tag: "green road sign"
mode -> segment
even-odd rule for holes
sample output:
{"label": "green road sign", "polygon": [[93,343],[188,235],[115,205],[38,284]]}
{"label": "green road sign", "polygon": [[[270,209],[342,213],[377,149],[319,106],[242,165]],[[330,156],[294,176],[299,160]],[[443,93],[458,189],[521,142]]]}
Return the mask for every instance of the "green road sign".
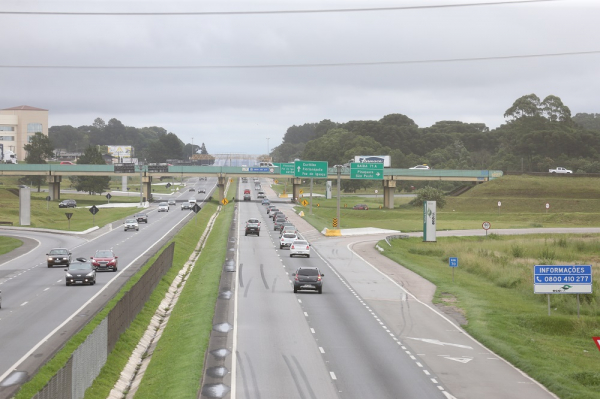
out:
{"label": "green road sign", "polygon": [[328,163],[321,161],[294,161],[294,176],[302,178],[304,177],[313,178],[327,178],[327,173]]}
{"label": "green road sign", "polygon": [[384,171],[384,167],[383,163],[351,163],[350,174],[351,179],[362,179],[383,180]]}
{"label": "green road sign", "polygon": [[295,164],[293,163],[281,163],[279,164],[280,168],[280,174],[285,175],[289,175],[294,176],[295,174],[294,170]]}

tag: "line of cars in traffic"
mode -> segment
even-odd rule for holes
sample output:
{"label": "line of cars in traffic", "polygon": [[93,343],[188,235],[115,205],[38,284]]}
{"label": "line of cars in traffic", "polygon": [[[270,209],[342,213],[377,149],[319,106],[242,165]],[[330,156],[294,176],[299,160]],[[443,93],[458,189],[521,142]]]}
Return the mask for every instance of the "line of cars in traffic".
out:
{"label": "line of cars in traffic", "polygon": [[96,282],[96,271],[109,271],[116,272],[118,268],[118,256],[110,249],[97,250],[94,255],[88,259],[84,257],[78,257],[73,260],[71,251],[66,248],[53,248],[46,254],[47,258],[46,260],[48,268],[52,268],[55,266],[66,266],[65,270],[65,282],[66,286],[75,285],[94,285]]}
{"label": "line of cars in traffic", "polygon": [[[297,229],[288,219],[282,211],[275,205],[271,205],[265,197],[266,201],[263,200],[263,205],[266,205],[266,212],[268,216],[273,222],[273,229],[280,232],[278,245],[280,249],[289,248],[289,253],[290,257],[299,256],[310,258],[311,247],[310,243],[302,237]],[[292,274],[293,278],[293,292],[296,293],[300,290],[313,290],[321,295],[323,288],[323,280],[324,274],[316,267],[301,266]],[[253,234],[260,235],[261,222],[256,218],[251,218],[246,222],[245,231],[245,235]]]}

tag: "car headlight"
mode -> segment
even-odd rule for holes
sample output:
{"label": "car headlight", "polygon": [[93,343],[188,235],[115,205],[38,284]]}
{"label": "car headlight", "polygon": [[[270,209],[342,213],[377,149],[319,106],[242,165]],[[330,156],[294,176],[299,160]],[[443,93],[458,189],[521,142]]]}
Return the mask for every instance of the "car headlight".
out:
{"label": "car headlight", "polygon": [[70,278],[73,276],[71,274],[67,272],[66,275],[66,277]]}
{"label": "car headlight", "polygon": [[54,259],[52,257],[48,257],[48,261],[52,261]]}

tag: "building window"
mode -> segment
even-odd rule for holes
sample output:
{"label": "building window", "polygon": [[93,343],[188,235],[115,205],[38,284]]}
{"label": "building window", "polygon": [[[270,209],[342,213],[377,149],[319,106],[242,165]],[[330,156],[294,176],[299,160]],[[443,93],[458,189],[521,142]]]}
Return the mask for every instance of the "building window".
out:
{"label": "building window", "polygon": [[12,126],[0,126],[0,131],[13,131],[16,129]]}
{"label": "building window", "polygon": [[14,136],[0,136],[0,141],[14,141]]}
{"label": "building window", "polygon": [[41,133],[43,132],[41,123],[29,123],[27,126],[27,133],[29,134],[33,134],[38,132]]}

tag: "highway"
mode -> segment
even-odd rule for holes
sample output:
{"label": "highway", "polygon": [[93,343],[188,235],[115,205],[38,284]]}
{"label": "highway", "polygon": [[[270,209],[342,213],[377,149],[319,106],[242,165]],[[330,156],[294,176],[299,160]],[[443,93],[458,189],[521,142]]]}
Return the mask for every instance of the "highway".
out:
{"label": "highway", "polygon": [[[42,364],[93,316],[143,264],[163,244],[170,239],[193,213],[187,210],[181,212],[179,203],[167,212],[157,213],[157,203],[147,210],[148,224],[141,223],[139,231],[124,231],[119,221],[87,235],[54,234],[45,232],[21,230],[4,230],[3,235],[28,238],[27,243],[30,250],[19,256],[0,264],[0,287],[3,299],[0,314],[0,398],[4,398]],[[90,258],[97,249],[112,249],[118,257],[118,272],[98,272],[96,286],[65,286],[63,266],[47,267],[45,254],[56,246],[72,250],[73,258],[80,257]],[[210,196],[216,185],[216,178],[202,179],[190,179],[187,187],[173,198],[181,201],[195,196],[200,206],[204,198]],[[206,194],[197,193],[198,188],[205,188]],[[140,209],[132,208],[132,215]],[[187,191],[194,186],[195,192]]]}
{"label": "highway", "polygon": [[[379,254],[373,245],[384,236],[356,237],[324,237],[294,212],[288,202],[277,204],[312,244],[311,258],[289,258],[289,249],[279,249],[278,236],[263,206],[256,202],[240,202],[239,207],[239,246],[236,325],[236,343],[232,377],[232,397],[239,399],[290,398],[488,398],[548,399],[556,397],[543,387],[469,336],[452,317],[441,313],[431,302],[435,286]],[[293,292],[291,275],[298,266],[318,267],[325,274],[323,294],[310,291]],[[261,236],[243,236],[244,221],[252,217],[262,220]],[[254,197],[253,182],[241,185],[241,189],[250,188]],[[263,183],[264,191],[273,199],[273,192]]]}

